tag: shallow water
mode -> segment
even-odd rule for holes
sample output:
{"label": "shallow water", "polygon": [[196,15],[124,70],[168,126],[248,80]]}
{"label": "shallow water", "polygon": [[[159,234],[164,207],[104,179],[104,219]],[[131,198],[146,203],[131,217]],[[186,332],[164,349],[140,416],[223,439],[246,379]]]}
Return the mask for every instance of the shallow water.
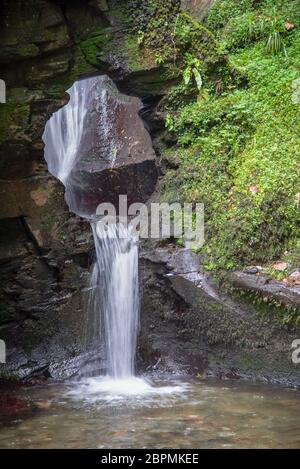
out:
{"label": "shallow water", "polygon": [[11,422],[0,428],[0,448],[300,448],[300,391],[269,386],[247,384],[236,382],[222,382],[211,380],[170,380],[152,383],[138,378],[116,382],[107,378],[91,378],[83,382],[21,389],[18,393],[19,397],[30,399],[39,409],[24,420],[20,419]]}

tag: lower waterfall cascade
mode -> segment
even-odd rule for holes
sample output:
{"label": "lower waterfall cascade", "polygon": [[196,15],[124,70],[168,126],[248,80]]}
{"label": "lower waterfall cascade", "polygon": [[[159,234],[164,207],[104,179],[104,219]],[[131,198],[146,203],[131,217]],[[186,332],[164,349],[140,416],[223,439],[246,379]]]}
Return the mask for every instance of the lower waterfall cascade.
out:
{"label": "lower waterfall cascade", "polygon": [[134,367],[138,319],[139,298],[138,291],[138,246],[124,225],[109,225],[106,233],[100,224],[92,226],[97,260],[94,268],[98,269],[98,274],[101,283],[100,287],[102,294],[97,309],[103,312],[107,361],[107,374],[114,378],[128,378],[134,375]]}

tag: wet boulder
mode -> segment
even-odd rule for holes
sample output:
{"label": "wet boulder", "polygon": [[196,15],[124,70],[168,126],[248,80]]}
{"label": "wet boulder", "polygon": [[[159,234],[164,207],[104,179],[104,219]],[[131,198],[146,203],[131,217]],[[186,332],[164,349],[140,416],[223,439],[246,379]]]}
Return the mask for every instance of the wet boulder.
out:
{"label": "wet boulder", "polygon": [[138,202],[145,202],[154,191],[157,178],[155,159],[151,138],[139,114],[142,107],[141,101],[137,98],[121,94],[111,79],[106,76],[99,76],[76,82],[68,91],[70,95],[69,103],[52,116],[46,127],[44,135],[45,149],[45,155],[50,171],[63,182],[66,187],[66,199],[71,211],[84,216],[90,216],[94,214],[99,203],[108,202],[118,205],[119,195],[127,195],[129,203]]}

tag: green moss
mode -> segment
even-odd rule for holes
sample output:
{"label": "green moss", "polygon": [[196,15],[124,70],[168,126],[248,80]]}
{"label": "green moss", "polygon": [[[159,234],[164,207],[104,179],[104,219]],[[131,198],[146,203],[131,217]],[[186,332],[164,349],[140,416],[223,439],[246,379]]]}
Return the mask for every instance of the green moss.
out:
{"label": "green moss", "polygon": [[281,326],[285,326],[291,329],[300,330],[300,313],[299,309],[290,305],[285,305],[277,301],[273,298],[269,297],[258,292],[254,292],[231,288],[231,295],[236,298],[242,301],[246,305],[250,303],[255,306],[255,310],[258,315],[265,317],[271,317],[275,321]]}
{"label": "green moss", "polygon": [[57,214],[55,211],[54,213],[50,213],[43,217],[41,221],[41,226],[47,233],[51,233],[57,222]]}
{"label": "green moss", "polygon": [[[0,105],[0,142],[8,138],[10,134],[10,128],[20,128],[20,130],[26,129],[29,121],[30,110],[30,106],[25,96],[25,91],[22,89],[13,89],[8,91],[7,102]],[[20,92],[22,96],[20,99]]]}
{"label": "green moss", "polygon": [[[123,55],[125,56],[128,67],[131,72],[138,71],[141,69],[141,60],[139,47],[137,42],[137,38],[136,35],[128,34],[125,39],[124,43],[125,47],[124,48]],[[144,60],[147,60],[147,54],[145,54]]]}
{"label": "green moss", "polygon": [[12,371],[12,373],[2,370],[0,370],[0,382],[1,386],[8,386],[8,387],[15,384],[19,382],[19,377],[15,374]]}
{"label": "green moss", "polygon": [[[298,11],[289,8],[289,20],[295,19],[295,26],[285,40],[287,59],[283,54],[271,55],[266,52],[266,37],[256,37],[252,40],[242,42],[242,47],[233,47],[227,61],[228,77],[235,74],[235,79],[224,84],[217,67],[215,77],[212,72],[204,74],[204,84],[207,90],[204,100],[189,102],[176,102],[180,107],[170,113],[167,126],[178,140],[177,147],[169,150],[180,162],[179,171],[168,171],[163,184],[165,198],[177,197],[187,202],[202,202],[205,206],[206,242],[201,252],[206,255],[206,268],[213,271],[236,268],[255,263],[265,263],[278,258],[286,251],[292,253],[295,258],[299,257],[299,240],[300,212],[296,204],[295,198],[300,186],[300,103],[292,103],[293,81],[300,78],[300,33],[297,21]],[[230,35],[234,24],[238,25],[239,19],[247,14],[268,16],[268,2],[263,2],[258,11],[253,8],[251,2],[239,2],[237,9],[231,10],[238,2],[226,1],[227,14],[217,18],[217,5],[211,13],[208,24],[223,27],[217,32],[221,42],[231,39]],[[281,2],[277,2],[279,12],[284,10]]]}
{"label": "green moss", "polygon": [[21,47],[18,52],[19,52],[19,55],[25,58],[30,57],[34,57],[38,55],[39,53],[39,49],[36,45],[32,44],[26,44]]}
{"label": "green moss", "polygon": [[107,52],[108,48],[109,41],[111,38],[111,28],[101,28],[91,33],[86,39],[79,41],[79,47],[86,61],[90,64],[96,66],[98,61],[97,57],[105,52]]}
{"label": "green moss", "polygon": [[141,47],[151,48],[155,49],[164,55],[164,50],[168,48],[172,49],[172,37],[177,16],[180,10],[180,1],[168,0],[139,0],[139,5],[130,6],[129,11],[129,18],[131,18],[131,28],[132,32],[138,35],[138,42]]}

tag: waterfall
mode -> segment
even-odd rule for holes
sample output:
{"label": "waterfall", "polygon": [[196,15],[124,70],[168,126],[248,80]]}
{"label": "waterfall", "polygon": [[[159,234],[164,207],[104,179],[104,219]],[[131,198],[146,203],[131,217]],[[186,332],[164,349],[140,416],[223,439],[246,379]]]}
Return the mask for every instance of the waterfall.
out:
{"label": "waterfall", "polygon": [[[138,113],[141,108],[141,100],[121,94],[111,80],[106,75],[75,82],[68,91],[70,98],[65,106],[52,115],[46,125],[43,137],[45,145],[45,157],[50,172],[65,185],[65,198],[70,210],[90,222],[95,246],[96,258],[90,274],[89,287],[89,300],[87,306],[89,348],[93,351],[100,349],[102,355],[102,344],[105,344],[106,375],[86,378],[79,382],[68,394],[76,398],[104,399],[108,403],[133,397],[169,395],[176,391],[176,386],[154,386],[146,380],[135,376],[135,359],[139,314],[138,244],[128,227],[120,223],[104,225],[96,216],[98,206],[109,193],[107,202],[115,200],[113,196],[132,191],[134,196],[138,198],[141,187],[151,178],[151,167],[154,163],[155,157],[150,136],[146,130]],[[147,181],[140,179],[136,166],[141,163],[147,163]],[[122,170],[116,178],[109,179],[109,174],[117,172],[118,168]],[[156,184],[156,169],[155,174],[151,183]],[[131,164],[133,171],[127,171]],[[103,173],[103,177],[99,179],[98,175]]]}
{"label": "waterfall", "polygon": [[138,319],[139,300],[138,291],[138,250],[137,245],[127,229],[122,225],[109,225],[107,231],[103,230],[102,225],[93,225],[93,232],[96,249],[98,275],[101,285],[102,293],[97,310],[103,312],[107,361],[107,369],[108,375],[114,378],[127,378],[134,375],[134,365]]}
{"label": "waterfall", "polygon": [[[101,223],[91,221],[96,253],[96,261],[91,272],[90,285],[90,298],[88,315],[92,325],[94,338],[101,340],[102,320],[104,324],[104,334],[107,363],[107,375],[112,378],[129,378],[134,376],[134,367],[138,319],[139,300],[138,293],[138,249],[136,243],[124,225],[109,225],[106,230],[100,229]],[[112,168],[120,143],[120,137],[116,138],[118,129],[114,129],[114,110],[109,107],[109,93],[117,93],[113,83],[106,77],[96,77],[76,82],[69,90],[70,100],[65,106],[52,115],[46,125],[43,137],[45,144],[45,157],[50,172],[66,186],[66,199],[71,210],[87,218],[88,214],[83,212],[82,206],[77,206],[72,198],[73,183],[72,172],[83,156],[96,154],[95,148],[105,151],[106,160]],[[124,103],[127,97],[122,97]]]}

